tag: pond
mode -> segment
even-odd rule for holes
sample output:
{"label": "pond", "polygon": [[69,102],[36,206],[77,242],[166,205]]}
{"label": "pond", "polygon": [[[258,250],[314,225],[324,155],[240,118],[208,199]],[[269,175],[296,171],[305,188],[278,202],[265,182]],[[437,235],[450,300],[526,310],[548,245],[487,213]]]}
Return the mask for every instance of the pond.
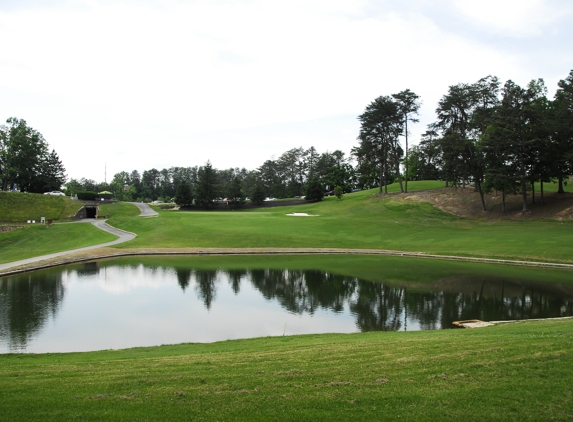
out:
{"label": "pond", "polygon": [[332,332],[347,333],[381,330],[422,330],[452,328],[452,321],[468,319],[501,320],[573,316],[573,287],[571,271],[523,268],[407,258],[364,256],[230,257],[157,257],[112,259],[73,265],[0,278],[0,353],[86,351],[189,342],[210,342],[230,339]]}

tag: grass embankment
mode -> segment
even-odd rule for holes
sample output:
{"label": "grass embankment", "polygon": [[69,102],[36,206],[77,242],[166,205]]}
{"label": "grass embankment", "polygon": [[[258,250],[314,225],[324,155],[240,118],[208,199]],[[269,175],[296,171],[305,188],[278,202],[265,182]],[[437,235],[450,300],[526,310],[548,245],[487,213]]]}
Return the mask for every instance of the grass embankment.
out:
{"label": "grass embankment", "polygon": [[[159,218],[145,219],[134,217],[116,217],[112,211],[110,224],[138,235],[133,241],[116,246],[120,248],[174,248],[195,247],[252,248],[259,247],[384,249],[435,254],[560,262],[573,262],[573,223],[569,221],[491,221],[457,217],[434,208],[431,204],[375,195],[377,189],[345,195],[341,201],[332,196],[321,202],[293,207],[265,208],[245,211],[193,212],[161,210]],[[442,182],[411,183],[409,187],[412,191],[419,187],[442,186]],[[304,212],[320,217],[291,217],[284,215],[293,212]]]}
{"label": "grass embankment", "polygon": [[435,332],[376,332],[351,335],[316,335],[251,339],[207,344],[190,344],[86,353],[0,356],[0,399],[2,403],[2,418],[9,420],[285,420],[375,420],[400,418],[406,420],[570,420],[573,415],[572,359],[573,339],[573,320],[511,324],[476,330],[447,330]]}
{"label": "grass embankment", "polygon": [[55,221],[64,219],[74,216],[83,205],[81,202],[71,200],[70,198],[59,196],[13,192],[0,192],[0,223],[24,223],[30,220],[35,220],[39,224],[41,216]]}

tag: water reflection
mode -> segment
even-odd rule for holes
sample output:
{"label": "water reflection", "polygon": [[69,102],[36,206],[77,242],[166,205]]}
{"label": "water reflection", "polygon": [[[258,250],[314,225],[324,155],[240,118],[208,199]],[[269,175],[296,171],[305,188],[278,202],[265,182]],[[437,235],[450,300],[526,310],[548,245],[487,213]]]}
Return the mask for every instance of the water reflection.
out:
{"label": "water reflection", "polygon": [[31,274],[23,276],[6,278],[0,281],[0,340],[9,344],[11,348],[18,349],[24,348],[43,327],[45,323],[50,317],[55,318],[61,306],[65,292],[61,278],[58,274],[48,274],[40,279]]}
{"label": "water reflection", "polygon": [[[187,265],[167,266],[104,261],[73,266],[0,279],[0,352],[17,351],[41,352],[52,351],[93,350],[106,348],[140,346],[191,341],[208,341],[282,334],[284,326],[289,328],[287,334],[389,330],[418,330],[450,328],[453,321],[466,319],[501,320],[556,317],[573,315],[573,291],[562,286],[525,283],[518,280],[479,276],[453,276],[440,278],[428,285],[414,286],[398,286],[315,270],[267,269],[197,270]],[[196,306],[189,300],[198,300],[201,306]]]}

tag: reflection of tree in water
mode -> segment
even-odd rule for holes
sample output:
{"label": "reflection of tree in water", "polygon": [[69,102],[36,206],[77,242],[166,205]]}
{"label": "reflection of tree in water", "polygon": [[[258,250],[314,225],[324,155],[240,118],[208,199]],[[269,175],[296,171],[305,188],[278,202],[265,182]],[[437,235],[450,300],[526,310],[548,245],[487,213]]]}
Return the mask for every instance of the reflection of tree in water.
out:
{"label": "reflection of tree in water", "polygon": [[226,273],[227,274],[229,278],[229,282],[233,291],[236,296],[240,291],[240,284],[241,280],[249,273],[245,270],[227,270]]}
{"label": "reflection of tree in water", "polygon": [[45,322],[50,316],[55,317],[58,312],[64,296],[65,291],[61,278],[61,272],[56,271],[39,274],[20,275],[0,279],[0,338],[8,341],[10,349],[14,350],[25,349],[33,336],[41,330]]}
{"label": "reflection of tree in water", "polygon": [[403,309],[403,301],[404,289],[395,289],[383,284],[362,281],[358,281],[358,296],[350,305],[351,311],[356,315],[357,321],[356,323],[361,331],[382,331],[399,330],[402,324],[400,317]]}
{"label": "reflection of tree in water", "polygon": [[567,299],[562,295],[528,286],[522,283],[503,280],[494,280],[483,278],[475,287],[473,292],[457,293],[451,293],[445,294],[445,301],[442,313],[442,325],[446,327],[451,326],[451,322],[458,320],[479,319],[486,321],[507,320],[517,320],[535,318],[548,318],[565,316],[573,314],[573,301]]}
{"label": "reflection of tree in water", "polygon": [[293,313],[300,314],[306,312],[312,315],[319,308],[328,309],[340,312],[346,299],[351,296],[355,288],[356,279],[348,277],[334,275],[315,270],[280,270],[269,269],[265,270],[250,270],[251,280],[254,287],[258,289],[267,300],[277,299],[281,306]]}
{"label": "reflection of tree in water", "polygon": [[206,308],[210,309],[212,303],[215,299],[216,295],[216,289],[215,282],[217,279],[217,270],[201,270],[195,272],[196,284],[195,288],[197,292],[199,299],[202,300]]}
{"label": "reflection of tree in water", "polygon": [[178,283],[183,291],[184,292],[189,285],[193,271],[192,269],[184,268],[186,269],[176,268],[175,270]]}
{"label": "reflection of tree in water", "polygon": [[[317,309],[328,309],[340,313],[347,302],[356,318],[356,323],[361,331],[382,330],[408,330],[408,324],[415,324],[417,329],[430,329],[451,328],[453,321],[468,319],[494,320],[555,317],[573,314],[572,303],[558,297],[531,290],[520,289],[518,295],[514,284],[509,297],[502,281],[485,278],[471,280],[470,292],[458,293],[450,290],[421,291],[361,280],[315,270],[258,269],[249,271],[239,270],[226,271],[231,286],[236,294],[239,290],[241,280],[250,278],[253,286],[268,300],[277,300],[284,309],[295,314],[314,314]],[[208,308],[215,296],[215,285],[216,273],[212,270],[199,285],[200,296]],[[460,279],[459,284],[468,288],[468,280]],[[197,271],[198,281],[201,271]]]}

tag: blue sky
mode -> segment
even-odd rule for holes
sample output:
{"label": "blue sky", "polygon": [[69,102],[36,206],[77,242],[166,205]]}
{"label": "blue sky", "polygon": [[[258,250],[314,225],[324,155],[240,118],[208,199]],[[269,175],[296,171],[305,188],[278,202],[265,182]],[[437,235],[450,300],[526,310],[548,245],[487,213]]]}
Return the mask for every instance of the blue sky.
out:
{"label": "blue sky", "polygon": [[201,165],[210,160],[216,168],[243,167],[251,169],[291,148],[313,146],[320,152],[340,149],[348,154],[356,142],[359,126],[356,118],[373,99],[409,88],[423,97],[420,122],[412,127],[412,141],[416,142],[428,123],[434,122],[436,105],[451,84],[473,82],[489,74],[524,85],[532,79],[544,78],[551,98],[558,80],[565,78],[573,66],[573,3],[569,1],[508,0],[378,1],[343,0],[189,1],[106,1],[84,0],[66,1],[0,0],[0,35],[4,48],[0,63],[0,120],[16,115],[41,132],[62,159],[69,177],[103,180],[106,164],[108,182],[115,172]]}

